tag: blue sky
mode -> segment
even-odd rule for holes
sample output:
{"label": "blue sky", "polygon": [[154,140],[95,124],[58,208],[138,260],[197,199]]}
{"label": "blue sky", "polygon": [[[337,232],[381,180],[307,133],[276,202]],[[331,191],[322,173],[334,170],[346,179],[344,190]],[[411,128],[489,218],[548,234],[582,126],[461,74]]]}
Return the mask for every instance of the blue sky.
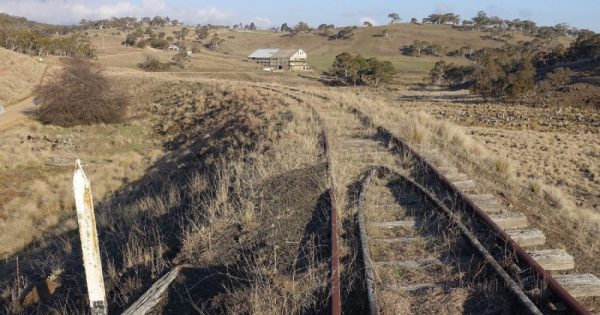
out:
{"label": "blue sky", "polygon": [[413,1],[353,0],[304,0],[303,2],[274,0],[260,1],[236,0],[222,1],[191,0],[10,0],[0,0],[0,12],[23,16],[43,22],[67,24],[77,23],[81,18],[91,19],[115,16],[141,16],[167,15],[173,18],[179,18],[188,24],[205,23],[221,24],[246,23],[253,21],[261,27],[280,26],[284,21],[292,25],[302,20],[314,26],[323,23],[339,25],[358,25],[367,20],[380,24],[387,23],[387,13],[396,12],[406,21],[413,17],[420,19],[432,13],[454,12],[465,18],[471,18],[480,10],[505,18],[531,19],[542,25],[553,25],[564,22],[579,28],[588,28],[600,33],[600,1],[596,0],[561,1],[555,0],[513,0],[495,1],[485,0],[435,1],[421,0]]}

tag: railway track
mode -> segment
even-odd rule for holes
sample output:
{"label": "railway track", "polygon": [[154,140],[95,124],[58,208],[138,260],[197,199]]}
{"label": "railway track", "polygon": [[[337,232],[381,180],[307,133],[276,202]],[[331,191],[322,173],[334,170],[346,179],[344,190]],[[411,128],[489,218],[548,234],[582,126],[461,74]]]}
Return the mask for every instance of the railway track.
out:
{"label": "railway track", "polygon": [[[519,286],[508,274],[453,212],[425,188],[407,177],[384,166],[374,166],[366,175],[362,181],[358,202],[358,223],[361,239],[364,262],[370,309],[370,314],[389,313],[440,313],[442,308],[451,313],[485,314],[490,313],[515,313],[510,304],[499,296],[508,296],[508,290],[515,296],[529,313],[541,314]],[[497,283],[486,281],[485,276],[479,275],[486,265],[508,284],[509,290],[498,289]],[[450,298],[439,299],[440,291]],[[496,303],[488,303],[496,297]]]}
{"label": "railway track", "polygon": [[[465,173],[441,159],[435,150],[424,146],[413,148],[383,127],[374,125],[369,117],[357,109],[340,106],[325,96],[298,89],[261,85],[256,87],[280,93],[308,106],[313,112],[322,130],[323,153],[327,162],[329,185],[331,245],[330,314],[431,314],[472,313],[477,314],[590,314],[581,301],[597,310],[600,293],[600,280],[592,274],[573,273],[574,259],[565,251],[547,246],[543,232],[529,227],[526,215],[509,210],[499,197],[488,193]],[[174,278],[168,272],[140,300],[153,302],[139,304],[150,310]],[[363,290],[357,300],[351,293],[354,279],[359,277]],[[322,100],[322,106],[312,106],[306,95]],[[344,233],[345,238],[338,247],[338,235]],[[357,242],[352,243],[352,234],[357,234]]]}
{"label": "railway track", "polygon": [[[362,259],[365,264],[365,283],[369,284],[369,312],[374,313],[413,313],[428,310],[418,309],[435,299],[459,301],[465,307],[473,307],[476,313],[494,312],[489,309],[476,309],[481,300],[487,305],[503,301],[509,305],[509,312],[540,314],[591,314],[580,302],[598,306],[596,297],[600,296],[600,280],[592,274],[573,273],[576,263],[566,250],[546,247],[543,231],[529,227],[526,216],[517,211],[509,211],[498,196],[486,193],[478,183],[452,165],[446,165],[435,150],[425,147],[413,148],[381,126],[373,126],[369,117],[358,110],[323,102],[324,106],[314,108],[324,125],[324,137],[329,141],[327,153],[331,162],[331,185],[344,188],[335,194],[342,203],[338,209],[343,217],[358,213],[364,224],[362,228]],[[300,102],[306,94],[327,101],[326,96],[291,88],[269,87],[272,91],[284,93]],[[358,192],[348,188],[361,178],[366,185]],[[471,234],[480,248],[464,233]],[[375,176],[379,169],[386,169],[381,175]],[[495,281],[500,280],[504,283],[498,287]]]}

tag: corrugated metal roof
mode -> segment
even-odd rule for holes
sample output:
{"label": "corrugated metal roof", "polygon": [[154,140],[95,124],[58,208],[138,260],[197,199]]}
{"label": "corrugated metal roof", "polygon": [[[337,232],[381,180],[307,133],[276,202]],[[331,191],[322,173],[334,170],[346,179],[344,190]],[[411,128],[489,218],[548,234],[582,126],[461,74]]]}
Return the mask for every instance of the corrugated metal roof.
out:
{"label": "corrugated metal roof", "polygon": [[258,49],[248,56],[248,58],[270,58],[280,49]]}
{"label": "corrugated metal roof", "polygon": [[293,56],[299,49],[279,49],[273,56],[273,57],[278,58],[289,58]]}

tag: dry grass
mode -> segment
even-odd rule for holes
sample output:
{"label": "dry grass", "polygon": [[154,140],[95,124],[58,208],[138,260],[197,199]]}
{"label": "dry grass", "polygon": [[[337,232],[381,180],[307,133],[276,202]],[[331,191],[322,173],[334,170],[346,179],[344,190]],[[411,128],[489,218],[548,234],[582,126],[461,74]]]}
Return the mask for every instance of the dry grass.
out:
{"label": "dry grass", "polygon": [[[46,233],[61,233],[75,228],[73,217],[75,213],[71,188],[72,165],[77,158],[82,159],[86,172],[93,183],[93,195],[96,200],[101,200],[123,186],[140,178],[148,167],[163,155],[161,143],[151,136],[152,131],[147,119],[138,116],[141,100],[138,95],[132,94],[132,99],[135,105],[130,114],[132,120],[126,123],[111,125],[99,125],[65,128],[41,124],[32,120],[27,120],[16,126],[0,133],[0,177],[12,179],[0,182],[0,257],[7,257],[22,249],[33,241],[44,243]],[[136,82],[118,82],[125,87]]]}
{"label": "dry grass", "polygon": [[[148,53],[168,61],[174,53],[120,46],[123,35],[112,35],[110,30],[90,31],[90,36],[100,50],[99,63],[109,68],[105,72],[135,95],[131,123],[114,126],[77,127],[69,130],[30,123],[0,134],[0,177],[12,179],[0,182],[0,243],[6,256],[34,240],[46,239],[42,244],[33,242],[31,251],[21,251],[21,273],[16,273],[14,259],[0,265],[0,304],[6,312],[20,312],[18,298],[24,287],[59,270],[66,270],[58,277],[66,289],[48,304],[30,312],[81,313],[85,304],[73,297],[85,295],[75,233],[63,233],[76,228],[70,196],[70,165],[75,157],[81,157],[92,183],[97,209],[111,311],[118,312],[167,269],[178,263],[193,263],[212,277],[226,279],[204,287],[181,280],[167,307],[177,305],[181,312],[312,313],[323,309],[327,294],[328,260],[323,256],[323,235],[308,232],[313,225],[323,224],[317,210],[324,206],[314,204],[325,187],[316,120],[303,104],[266,91],[247,87],[238,81],[300,83],[319,93],[318,82],[306,80],[293,73],[262,73],[257,66],[240,60],[257,47],[299,47],[308,51],[313,68],[325,71],[340,51],[358,52],[391,61],[406,74],[401,80],[420,80],[438,58],[413,58],[400,55],[398,48],[418,38],[456,48],[469,43],[476,48],[500,44],[480,39],[478,32],[457,32],[445,26],[396,25],[359,29],[356,40],[330,42],[312,33],[286,38],[277,33],[219,31],[227,41],[220,52],[202,51],[192,57],[191,67],[183,71],[154,74],[143,73],[135,67]],[[466,95],[433,91],[436,103],[423,106],[423,102],[409,101],[402,106],[372,97],[357,97],[345,90],[331,93],[335,102],[302,96],[309,103],[323,109],[358,107],[410,142],[439,148],[478,179],[498,191],[511,191],[511,198],[524,198],[520,191],[507,189],[513,181],[523,179],[523,168],[479,142],[480,138],[465,135],[474,130],[438,120],[435,106],[447,101],[470,100]],[[347,125],[361,125],[355,116],[344,113],[326,123],[334,144],[332,155],[341,217],[346,225],[354,214],[351,186],[368,165],[359,165],[335,144],[345,136],[371,137],[372,132],[346,130]],[[430,292],[435,304],[404,296],[382,297],[391,313],[453,313],[464,292],[449,295]],[[583,258],[582,269],[594,264],[593,257],[600,247],[589,241],[596,226],[583,224],[563,210],[551,217],[545,209],[538,225],[563,221],[574,225],[581,237],[580,251],[595,247],[590,253],[576,253]],[[344,234],[342,253],[346,286],[357,287],[353,279],[356,239]],[[529,189],[538,197],[567,210],[571,205],[550,187],[532,179]],[[392,155],[380,155],[364,161],[372,164],[403,165]],[[549,232],[549,241],[573,242],[558,231]],[[372,36],[384,28],[391,29],[392,41]],[[401,90],[394,97],[415,97],[424,92]],[[23,64],[38,70],[29,57],[18,56]],[[591,157],[585,174],[598,174]],[[42,138],[68,140],[55,146]],[[28,80],[17,92],[27,96]],[[301,259],[307,268],[294,268]],[[53,230],[57,237],[42,234]],[[456,63],[464,59],[444,58]]]}
{"label": "dry grass", "polygon": [[503,157],[489,152],[481,145],[474,141],[468,136],[463,128],[444,120],[439,120],[420,110],[403,111],[381,99],[366,99],[354,94],[332,92],[331,97],[337,99],[342,99],[346,106],[358,108],[374,119],[375,125],[383,125],[399,136],[414,144],[418,144],[433,148],[440,148],[455,158],[467,161],[476,161],[482,169],[492,170],[495,176],[499,176],[499,180],[506,181],[514,177],[514,172],[509,161]]}
{"label": "dry grass", "polygon": [[[342,40],[331,41],[316,33],[306,33],[291,37],[279,32],[261,31],[238,31],[221,29],[211,31],[226,40],[217,51],[203,49],[192,57],[191,65],[182,71],[189,75],[200,75],[204,77],[239,80],[278,82],[291,82],[296,81],[306,85],[311,84],[309,80],[298,80],[296,73],[263,73],[257,65],[241,61],[254,50],[261,47],[302,48],[309,54],[309,64],[316,73],[307,72],[302,75],[318,78],[318,73],[329,69],[336,55],[344,51],[355,54],[359,53],[367,57],[375,57],[391,61],[402,74],[400,81],[420,82],[434,64],[440,59],[461,64],[469,62],[465,58],[440,56],[440,57],[425,56],[418,58],[402,55],[399,49],[404,45],[410,45],[416,39],[440,44],[449,51],[468,45],[476,49],[487,47],[500,47],[501,43],[495,41],[482,39],[479,31],[465,32],[457,31],[446,25],[427,25],[397,24],[375,27],[357,29],[355,39],[350,41]],[[175,53],[149,48],[141,49],[122,46],[124,35],[113,35],[113,30],[88,30],[89,36],[99,50],[99,62],[104,66],[115,69],[120,68],[135,69],[147,55],[156,56],[164,62],[170,60]],[[170,34],[176,27],[169,26],[155,31]],[[386,28],[391,36],[387,40],[377,36]],[[516,35],[515,41],[525,39],[521,35]]]}
{"label": "dry grass", "polygon": [[[12,255],[34,240],[41,241],[45,232],[56,228],[57,224],[74,215],[74,206],[71,188],[71,172],[73,161],[78,158],[82,159],[86,171],[94,186],[93,195],[96,200],[101,200],[123,185],[136,180],[144,173],[145,169],[162,155],[160,147],[149,136],[151,130],[144,124],[137,122],[109,126],[105,125],[67,129],[58,127],[44,126],[36,122],[30,121],[21,126],[7,131],[0,135],[0,163],[2,176],[13,180],[0,183],[1,196],[0,201],[0,244],[3,244],[0,256],[5,257]],[[75,228],[72,223],[57,229],[62,231]]]}
{"label": "dry grass", "polygon": [[[519,131],[512,128],[495,128],[460,127],[421,112],[425,110],[437,116],[441,113],[427,98],[427,92],[420,91],[421,99],[407,97],[405,102],[397,103],[369,94],[367,98],[346,93],[330,92],[333,99],[348,98],[348,103],[357,107],[373,118],[376,124],[381,124],[396,134],[406,139],[417,139],[428,148],[437,149],[445,161],[455,165],[478,183],[487,192],[499,194],[510,207],[527,215],[530,224],[544,232],[549,245],[565,249],[576,258],[576,271],[600,274],[600,266],[595,257],[600,254],[598,234],[600,230],[600,217],[597,210],[583,207],[584,201],[590,199],[595,205],[597,182],[583,179],[572,167],[582,162],[585,176],[590,175],[592,161],[598,161],[593,149],[597,144],[592,134],[569,134],[568,130],[564,132],[535,132],[527,130]],[[576,193],[570,193],[564,182],[546,182],[545,176],[552,177],[557,176],[566,182],[572,180],[577,188]],[[443,113],[451,118],[470,117],[462,110]],[[556,142],[560,138],[560,145],[545,144],[543,138]],[[477,133],[488,134],[487,141],[480,141]],[[587,304],[593,310],[598,306],[589,300]],[[521,141],[528,143],[514,146],[509,144]],[[525,167],[519,160],[526,160],[529,165]],[[544,168],[546,164],[556,165],[550,169]],[[531,142],[539,144],[533,148]],[[461,99],[453,101],[461,104]],[[532,176],[522,176],[528,172]],[[469,105],[456,105],[465,107]]]}
{"label": "dry grass", "polygon": [[[340,40],[332,41],[315,33],[308,33],[290,37],[282,33],[258,31],[220,31],[221,37],[234,36],[235,38],[226,40],[221,51],[239,58],[245,57],[257,48],[264,47],[303,48],[309,54],[309,66],[318,71],[325,71],[329,69],[336,55],[344,51],[355,54],[359,53],[367,57],[375,57],[390,61],[403,73],[402,80],[419,81],[429,70],[437,60],[442,59],[456,63],[463,63],[466,59],[451,57],[433,57],[425,56],[418,58],[402,55],[399,49],[404,45],[411,45],[415,39],[438,43],[452,50],[467,45],[471,45],[477,49],[483,47],[499,47],[500,43],[488,40],[481,40],[481,32],[461,32],[452,29],[448,26],[430,25],[395,24],[368,28],[360,28],[355,31],[356,35],[353,40]],[[376,36],[382,33],[383,29],[388,29],[390,36],[388,40]]]}
{"label": "dry grass", "polygon": [[473,138],[480,142],[486,143],[487,147],[497,154],[506,156],[512,160],[518,170],[517,174],[521,180],[539,180],[546,186],[552,186],[563,191],[565,200],[573,205],[570,210],[575,210],[575,206],[579,209],[600,213],[600,196],[597,192],[600,184],[600,169],[596,166],[600,164],[600,157],[598,153],[600,149],[600,143],[593,134],[574,134],[566,132],[541,132],[475,128],[471,128]]}
{"label": "dry grass", "polygon": [[[122,310],[140,291],[175,263],[191,263],[197,266],[234,265],[235,272],[219,288],[228,287],[226,301],[215,295],[210,305],[195,305],[196,299],[179,304],[178,308],[196,310],[217,305],[230,310],[242,309],[265,313],[304,312],[321,309],[327,293],[327,282],[328,260],[323,257],[324,239],[306,234],[307,240],[300,239],[319,206],[317,202],[325,188],[323,163],[320,158],[319,130],[311,113],[304,107],[261,90],[229,85],[210,85],[167,81],[155,87],[156,100],[146,103],[140,101],[136,110],[147,109],[144,127],[158,135],[167,152],[159,157],[138,181],[133,177],[108,198],[103,193],[97,196],[97,220],[107,278],[106,284],[112,311]],[[133,162],[142,165],[146,153],[124,149],[138,147],[121,138],[117,126],[102,126],[92,130],[82,126],[70,130],[71,143],[87,143],[98,151],[94,160],[116,159],[112,164],[89,164],[84,166],[91,179],[94,193],[98,193],[105,181],[97,176],[115,173],[117,178],[131,171]],[[69,287],[70,295],[58,295],[47,307],[80,309],[72,293],[82,294],[86,288],[81,285],[82,271],[76,253],[76,235],[63,234],[60,238],[50,238],[43,252],[51,251],[58,254],[36,259],[36,253],[23,252],[20,256],[27,266],[44,261],[36,272],[22,275],[30,284],[38,273],[49,274],[58,266],[64,266],[65,273],[59,277],[64,289]],[[2,266],[2,306],[11,313],[19,309],[14,281],[15,270],[13,262]],[[108,133],[118,146],[106,147],[94,140],[94,136],[104,138]],[[47,135],[50,128],[54,137],[65,131],[58,127],[37,127]],[[273,293],[272,300],[263,299],[265,290]],[[152,138],[142,134],[130,137],[137,140]],[[263,242],[274,243],[278,246],[261,248]],[[211,290],[203,289],[189,294],[206,294]],[[228,283],[241,282],[242,286],[229,287]],[[39,184],[41,189],[51,181],[47,179]],[[300,260],[304,267],[298,270],[294,267]],[[232,240],[232,235],[237,235],[239,242]]]}
{"label": "dry grass", "polygon": [[36,58],[17,53],[1,48],[0,49],[0,105],[7,105],[25,97],[30,94],[33,88],[39,81],[45,67],[45,63],[39,61],[40,58]]}

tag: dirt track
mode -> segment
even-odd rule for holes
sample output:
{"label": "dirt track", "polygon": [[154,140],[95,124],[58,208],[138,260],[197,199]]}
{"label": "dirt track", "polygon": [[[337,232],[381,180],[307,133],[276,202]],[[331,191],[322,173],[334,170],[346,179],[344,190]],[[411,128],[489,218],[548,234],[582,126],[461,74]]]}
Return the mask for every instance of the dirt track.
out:
{"label": "dirt track", "polygon": [[27,117],[27,111],[35,109],[32,101],[33,97],[31,96],[15,104],[13,104],[5,108],[5,113],[0,116],[0,132],[14,126],[23,119]]}
{"label": "dirt track", "polygon": [[[33,96],[34,95],[30,94],[23,99],[15,103],[9,104],[5,107],[5,113],[0,115],[0,131],[3,131],[9,128],[14,126],[21,121],[27,117],[27,112],[30,111],[35,110],[35,106],[33,103]],[[49,66],[47,64],[43,72],[39,82],[41,83],[45,77]]]}

